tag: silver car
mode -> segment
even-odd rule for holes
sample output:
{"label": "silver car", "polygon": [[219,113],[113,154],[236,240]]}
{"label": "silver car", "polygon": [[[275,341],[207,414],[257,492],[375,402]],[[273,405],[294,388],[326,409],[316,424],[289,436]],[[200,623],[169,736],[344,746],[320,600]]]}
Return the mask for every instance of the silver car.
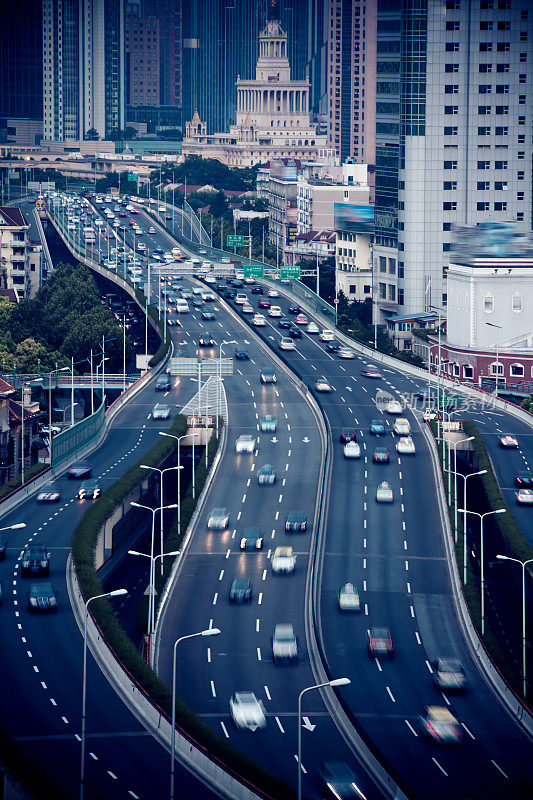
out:
{"label": "silver car", "polygon": [[292,624],[286,623],[279,623],[275,627],[272,643],[272,652],[274,662],[281,661],[295,661],[298,657],[297,642]]}

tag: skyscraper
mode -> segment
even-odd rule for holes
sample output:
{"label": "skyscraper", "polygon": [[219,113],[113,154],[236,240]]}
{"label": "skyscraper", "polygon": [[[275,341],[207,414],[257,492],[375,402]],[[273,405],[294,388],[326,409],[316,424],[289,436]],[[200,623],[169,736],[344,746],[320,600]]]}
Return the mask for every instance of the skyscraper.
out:
{"label": "skyscraper", "polygon": [[531,223],[531,129],[532,99],[527,90],[533,79],[533,8],[524,0],[411,0],[401,6],[394,0],[378,0],[377,35],[376,191],[376,222],[374,259],[380,312],[415,313],[446,305],[446,275],[453,223],[472,225],[485,220],[516,221],[518,230],[529,230]]}
{"label": "skyscraper", "polygon": [[124,0],[43,0],[43,117],[44,139],[49,140],[81,139],[93,127],[103,139],[113,128],[124,128]]}
{"label": "skyscraper", "polygon": [[35,119],[41,119],[43,102],[42,63],[42,0],[18,0],[17,4],[10,5],[8,18],[5,12],[0,31],[0,72],[1,76],[0,105],[0,117]]}

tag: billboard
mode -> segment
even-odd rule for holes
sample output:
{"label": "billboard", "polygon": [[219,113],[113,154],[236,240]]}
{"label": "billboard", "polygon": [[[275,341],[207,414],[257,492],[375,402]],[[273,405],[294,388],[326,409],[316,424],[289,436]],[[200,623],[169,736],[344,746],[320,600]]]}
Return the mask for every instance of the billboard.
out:
{"label": "billboard", "polygon": [[374,206],[336,203],[334,205],[334,224],[335,230],[369,234],[374,233]]}

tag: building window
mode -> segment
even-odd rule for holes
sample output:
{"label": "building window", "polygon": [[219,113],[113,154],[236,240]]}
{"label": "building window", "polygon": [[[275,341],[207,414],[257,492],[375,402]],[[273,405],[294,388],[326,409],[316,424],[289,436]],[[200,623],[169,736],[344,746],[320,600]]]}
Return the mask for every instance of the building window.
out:
{"label": "building window", "polygon": [[447,42],[445,46],[445,51],[448,52],[459,52],[459,43],[453,42]]}
{"label": "building window", "polygon": [[481,94],[490,94],[492,93],[492,89],[491,85],[480,84],[478,88],[478,93]]}
{"label": "building window", "polygon": [[507,181],[496,181],[494,187],[496,191],[503,191],[507,190],[508,186]]}
{"label": "building window", "polygon": [[457,63],[448,63],[446,64],[445,65],[445,73],[458,73],[459,71],[459,64]]}
{"label": "building window", "polygon": [[445,126],[444,129],[444,135],[447,136],[457,136],[458,134],[458,127],[456,126]]}
{"label": "building window", "polygon": [[484,298],[484,309],[485,313],[492,313],[494,309],[494,299],[492,295],[488,294],[486,294]]}
{"label": "building window", "polygon": [[379,295],[380,299],[386,299],[386,284],[380,282],[379,285]]}
{"label": "building window", "polygon": [[349,293],[352,294],[356,294],[356,285],[352,284],[350,284],[349,287]]}
{"label": "building window", "polygon": [[398,288],[398,305],[404,305],[404,289],[402,288]]}
{"label": "building window", "polygon": [[447,21],[446,24],[446,30],[449,31],[459,31],[460,29],[460,25],[459,21]]}
{"label": "building window", "polygon": [[394,258],[390,258],[388,259],[389,269],[389,273],[391,274],[395,274],[396,272],[396,259]]}
{"label": "building window", "polygon": [[498,136],[503,136],[508,135],[508,127],[506,126],[496,126],[495,130],[495,134]]}
{"label": "building window", "polygon": [[491,113],[491,106],[478,106],[478,114],[483,115],[490,115]]}
{"label": "building window", "polygon": [[510,365],[510,376],[513,377],[524,377],[524,369],[523,365],[518,363],[515,363]]}
{"label": "building window", "polygon": [[509,106],[496,106],[496,114],[499,115],[508,115],[509,113]]}
{"label": "building window", "polygon": [[477,202],[477,210],[480,211],[489,211],[490,209],[490,203],[485,201],[479,201],[481,202]]}
{"label": "building window", "polygon": [[443,166],[445,170],[450,169],[457,170],[458,166],[458,162],[456,161],[444,161],[444,165]]}
{"label": "building window", "polygon": [[507,202],[495,202],[494,205],[494,211],[506,211],[507,209]]}
{"label": "building window", "polygon": [[387,269],[387,258],[380,255],[379,260],[379,264],[380,272],[385,273],[386,273]]}
{"label": "building window", "polygon": [[522,311],[522,298],[520,294],[516,292],[515,292],[512,297],[512,308],[513,312],[518,313]]}
{"label": "building window", "polygon": [[492,42],[481,42],[479,45],[479,51],[482,52],[492,52]]}
{"label": "building window", "polygon": [[486,170],[490,169],[490,161],[478,161],[477,164],[477,168],[480,170]]}
{"label": "building window", "polygon": [[457,209],[457,202],[455,201],[450,201],[452,202],[446,201],[448,202],[443,202],[443,211],[456,211]]}
{"label": "building window", "polygon": [[490,182],[488,181],[478,181],[477,184],[477,190],[481,191],[485,191],[490,190]]}
{"label": "building window", "polygon": [[505,159],[505,161],[501,161],[497,160],[495,163],[495,169],[498,170],[506,170],[508,167],[508,163]]}
{"label": "building window", "polygon": [[444,107],[444,113],[447,115],[457,115],[458,113],[458,106],[454,105],[448,105]]}
{"label": "building window", "polygon": [[445,85],[445,93],[448,94],[458,94],[459,90],[459,86],[456,84],[452,84],[454,85]]}
{"label": "building window", "polygon": [[478,135],[483,136],[490,136],[491,130],[490,126],[478,126]]}
{"label": "building window", "polygon": [[475,376],[474,375],[473,367],[469,365],[463,365],[463,378],[466,379],[471,379]]}
{"label": "building window", "polygon": [[457,190],[457,181],[444,181],[443,184],[443,190],[446,191],[450,191]]}
{"label": "building window", "polygon": [[492,72],[492,64],[488,63],[480,63],[479,66],[479,73],[487,74]]}
{"label": "building window", "polygon": [[502,363],[500,362],[492,362],[490,365],[489,370],[490,370],[489,374],[494,377],[499,376],[497,377],[503,376],[503,372],[504,372]]}
{"label": "building window", "polygon": [[395,302],[396,298],[396,289],[395,285],[389,283],[388,288],[388,299],[391,301]]}

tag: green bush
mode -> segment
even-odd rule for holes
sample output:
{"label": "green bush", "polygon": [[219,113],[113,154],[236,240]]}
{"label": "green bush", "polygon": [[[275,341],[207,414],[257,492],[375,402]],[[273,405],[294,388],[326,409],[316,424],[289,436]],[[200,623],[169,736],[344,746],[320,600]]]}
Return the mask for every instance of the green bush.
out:
{"label": "green bush", "polygon": [[[48,470],[49,466],[40,462],[25,470],[25,481],[26,483],[40,474]],[[21,478],[20,476],[7,482],[0,487],[0,500],[4,497],[12,492],[16,489],[21,486]]]}

